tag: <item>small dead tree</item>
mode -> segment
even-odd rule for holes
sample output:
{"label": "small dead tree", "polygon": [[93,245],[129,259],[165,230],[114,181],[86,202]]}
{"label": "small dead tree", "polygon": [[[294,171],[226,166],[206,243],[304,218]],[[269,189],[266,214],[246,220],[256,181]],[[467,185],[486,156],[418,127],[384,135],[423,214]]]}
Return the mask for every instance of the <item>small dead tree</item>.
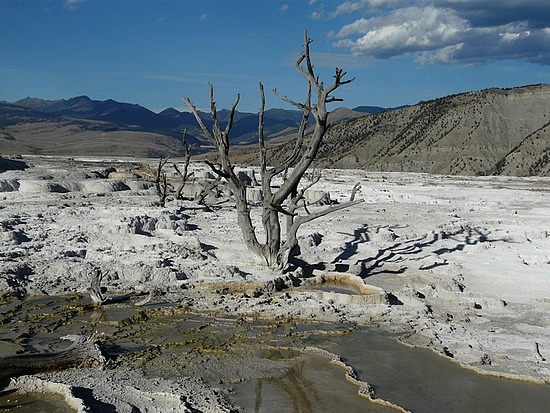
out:
{"label": "small dead tree", "polygon": [[192,178],[194,174],[188,172],[190,162],[192,145],[189,144],[186,139],[186,134],[187,130],[184,128],[183,135],[184,159],[183,171],[179,169],[176,163],[174,163],[174,167],[177,173],[180,178],[180,182],[176,190],[176,199],[180,200],[183,199],[183,190],[188,180]]}
{"label": "small dead tree", "polygon": [[[94,265],[90,265],[88,271],[90,279],[90,286],[88,290],[92,302],[95,307],[100,307],[107,304],[112,304],[126,302],[132,298],[132,295],[126,294],[117,296],[107,297],[103,294],[107,292],[107,288],[101,286],[101,283],[106,274],[106,273],[102,271],[100,267]],[[133,304],[136,306],[141,306],[147,304],[152,298],[154,294],[154,291],[150,291],[147,297]]]}
{"label": "small dead tree", "polygon": [[219,202],[218,200],[215,204],[207,205],[207,198],[211,198],[216,199],[220,198],[222,192],[220,188],[222,184],[220,176],[216,176],[214,180],[204,183],[200,192],[195,198],[195,202],[196,202],[200,205],[204,206],[207,210],[211,210],[211,206],[225,202],[225,200]]}
{"label": "small dead tree", "polygon": [[[363,201],[352,199],[348,202],[330,206],[319,211],[305,215],[299,215],[296,210],[305,204],[304,197],[305,190],[316,182],[316,178],[304,188],[299,188],[302,178],[314,160],[328,127],[328,118],[327,103],[343,100],[330,95],[340,86],[350,83],[355,79],[343,80],[346,74],[342,69],[336,68],[333,83],[327,87],[315,74],[310,54],[310,44],[312,40],[304,33],[304,48],[295,65],[297,71],[306,79],[308,86],[307,97],[305,103],[299,103],[280,95],[274,90],[275,94],[283,100],[298,108],[303,114],[293,151],[289,157],[279,165],[268,166],[264,136],[264,121],[265,97],[263,85],[259,84],[261,99],[261,105],[259,114],[258,138],[260,161],[260,176],[263,195],[262,214],[262,221],[265,238],[264,242],[259,241],[251,216],[251,208],[247,198],[247,188],[245,183],[240,180],[235,172],[229,156],[229,137],[233,124],[235,112],[240,98],[239,94],[232,106],[226,128],[222,129],[218,120],[213,87],[210,83],[210,107],[213,124],[212,131],[208,130],[194,105],[187,96],[183,98],[195,117],[204,134],[218,151],[218,159],[216,163],[206,161],[214,173],[226,180],[234,196],[236,204],[238,223],[242,231],[244,241],[250,251],[262,258],[267,266],[281,270],[286,269],[290,258],[297,248],[297,232],[301,225],[328,214],[354,205]],[[312,134],[306,138],[306,127],[310,114],[315,118],[315,124]],[[283,184],[277,188],[273,188],[272,181],[277,176],[283,176]],[[286,236],[284,240],[281,222],[282,216],[286,217]],[[312,104],[312,89],[316,95],[316,102]]]}
{"label": "small dead tree", "polygon": [[168,162],[169,158],[164,159],[160,157],[158,166],[156,171],[155,182],[155,186],[157,194],[159,198],[160,207],[164,207],[166,203],[166,199],[168,195],[168,189],[167,176],[163,169],[167,162]]}

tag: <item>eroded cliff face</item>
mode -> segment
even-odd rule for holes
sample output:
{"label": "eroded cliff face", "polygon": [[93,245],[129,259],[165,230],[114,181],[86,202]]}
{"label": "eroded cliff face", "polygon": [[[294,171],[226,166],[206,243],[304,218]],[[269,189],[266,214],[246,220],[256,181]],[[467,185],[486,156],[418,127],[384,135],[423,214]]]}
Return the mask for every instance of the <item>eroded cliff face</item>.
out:
{"label": "eroded cliff face", "polygon": [[469,175],[491,175],[495,174],[525,176],[533,175],[550,176],[550,85],[536,85],[508,90],[492,89],[445,97],[398,110],[371,115],[334,126],[327,136],[318,156],[318,166],[338,168],[356,168],[374,171],[401,171]]}

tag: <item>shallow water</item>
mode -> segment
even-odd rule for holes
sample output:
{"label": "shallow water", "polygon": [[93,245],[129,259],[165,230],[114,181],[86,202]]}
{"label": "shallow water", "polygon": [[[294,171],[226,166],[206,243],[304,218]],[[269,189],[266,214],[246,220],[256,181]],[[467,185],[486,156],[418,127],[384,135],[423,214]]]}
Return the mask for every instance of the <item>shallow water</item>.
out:
{"label": "shallow water", "polygon": [[353,412],[386,413],[396,412],[391,408],[377,405],[365,399],[358,396],[357,387],[344,379],[344,372],[341,367],[328,363],[325,358],[308,355],[302,358],[294,359],[284,351],[280,351],[276,354],[282,359],[292,362],[293,368],[286,374],[281,377],[273,378],[257,378],[248,380],[235,386],[230,398],[249,412],[263,413],[282,412]]}
{"label": "shallow water", "polygon": [[312,337],[312,343],[340,355],[357,370],[359,378],[368,382],[375,388],[377,397],[389,400],[413,412],[501,412],[548,412],[550,408],[550,386],[483,375],[478,374],[438,355],[429,350],[413,348],[403,345],[385,335],[363,329],[350,335],[338,338]]}
{"label": "shallow water", "polygon": [[[66,347],[59,337],[68,334],[88,334],[97,331],[106,333],[108,338],[105,349],[121,366],[141,368],[150,376],[165,377],[197,376],[217,387],[229,388],[232,401],[252,412],[391,412],[391,408],[375,404],[357,395],[358,388],[346,380],[344,368],[330,363],[330,357],[303,351],[306,346],[317,347],[341,356],[344,361],[355,368],[360,379],[373,385],[377,397],[390,401],[414,412],[546,412],[550,403],[550,386],[479,375],[427,350],[410,348],[400,344],[392,336],[350,326],[318,323],[266,322],[261,321],[247,322],[241,319],[189,312],[186,308],[160,303],[138,308],[127,305],[106,306],[101,309],[91,309],[86,298],[60,297],[38,299],[0,305],[3,322],[0,326],[0,351],[15,352],[17,347],[40,351]],[[51,403],[61,412],[68,411],[62,399],[42,403],[41,398],[23,406],[31,406],[33,413],[53,410]]]}
{"label": "shallow water", "polygon": [[0,411],[20,413],[74,413],[75,411],[66,404],[63,397],[55,394],[33,393],[28,393],[22,394],[13,393],[6,395],[0,395]]}

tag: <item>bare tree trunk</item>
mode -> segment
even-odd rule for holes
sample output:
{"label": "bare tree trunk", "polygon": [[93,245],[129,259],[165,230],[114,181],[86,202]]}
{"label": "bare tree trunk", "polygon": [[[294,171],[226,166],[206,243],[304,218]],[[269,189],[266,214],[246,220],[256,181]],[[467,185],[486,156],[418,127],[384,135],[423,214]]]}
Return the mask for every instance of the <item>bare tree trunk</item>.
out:
{"label": "bare tree trunk", "polygon": [[[217,119],[217,112],[212,85],[210,85],[210,102],[213,125],[212,131],[208,130],[195,107],[188,98],[183,97],[205,135],[218,151],[219,159],[216,164],[206,161],[215,174],[226,180],[234,196],[238,217],[238,222],[243,234],[243,239],[250,251],[262,258],[265,264],[270,267],[284,270],[297,244],[297,231],[301,225],[332,212],[354,205],[362,201],[352,201],[336,206],[329,207],[320,212],[303,216],[298,215],[296,211],[305,204],[303,197],[304,191],[317,181],[299,190],[301,180],[315,158],[328,127],[328,113],[325,104],[342,100],[329,95],[337,88],[352,81],[343,79],[346,73],[336,67],[334,78],[335,82],[326,88],[314,72],[310,56],[309,44],[313,41],[304,34],[304,50],[298,59],[295,66],[298,72],[307,80],[308,92],[305,103],[298,103],[275,92],[280,98],[301,110],[303,115],[293,153],[280,165],[268,167],[264,137],[264,124],[265,96],[263,86],[260,82],[261,104],[259,114],[258,139],[260,159],[260,173],[263,196],[262,215],[262,223],[265,236],[265,242],[259,242],[251,217],[251,213],[246,194],[246,185],[237,178],[229,157],[229,136],[233,123],[236,107],[240,98],[239,94],[232,107],[226,129],[222,130]],[[315,127],[308,141],[308,146],[304,148],[306,128],[311,113],[315,119]],[[274,191],[271,184],[273,178],[284,173],[282,187]],[[286,216],[287,235],[283,242],[281,231],[281,215]],[[317,99],[316,104],[311,104],[312,90],[316,93]],[[285,210],[283,205],[290,204]]]}
{"label": "bare tree trunk", "polygon": [[163,207],[165,206],[168,193],[167,175],[163,172],[163,168],[167,162],[168,158],[164,159],[160,158],[156,173],[155,186],[159,200],[160,206]]}
{"label": "bare tree trunk", "polygon": [[[89,270],[90,278],[90,286],[88,289],[89,294],[92,301],[95,306],[101,306],[107,304],[111,304],[125,302],[131,300],[131,295],[127,294],[113,297],[109,297],[103,296],[107,289],[105,287],[101,287],[101,282],[105,275],[101,269],[95,266],[91,266]],[[145,302],[140,303],[142,306]],[[149,295],[149,300],[151,297]]]}
{"label": "bare tree trunk", "polygon": [[11,356],[0,358],[0,379],[15,377],[24,375],[50,371],[56,371],[79,366],[98,367],[103,365],[106,361],[97,344],[103,336],[95,334],[90,337],[75,336],[75,335],[63,337],[65,339],[73,341],[73,344],[61,351],[49,353],[25,354]]}
{"label": "bare tree trunk", "polygon": [[186,135],[187,130],[184,128],[183,135],[183,144],[185,152],[183,172],[179,169],[176,163],[174,163],[174,167],[176,171],[180,177],[180,182],[176,191],[176,199],[182,200],[183,196],[182,193],[185,186],[188,180],[194,175],[192,171],[189,175],[188,170],[190,162],[192,145],[187,144]]}

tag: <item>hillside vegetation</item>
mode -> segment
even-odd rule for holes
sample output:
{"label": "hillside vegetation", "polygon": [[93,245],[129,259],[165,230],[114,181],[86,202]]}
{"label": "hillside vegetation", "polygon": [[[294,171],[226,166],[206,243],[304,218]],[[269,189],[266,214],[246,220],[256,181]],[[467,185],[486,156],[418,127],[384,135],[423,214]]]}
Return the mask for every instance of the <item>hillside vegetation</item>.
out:
{"label": "hillside vegetation", "polygon": [[[550,176],[550,85],[535,85],[520,88],[508,89],[492,89],[450,96],[389,112],[384,112],[359,118],[334,126],[328,134],[318,155],[317,163],[319,167],[342,168],[355,168],[373,171],[405,171],[444,174],[481,175]],[[290,149],[285,145],[277,149],[276,157],[282,156]]]}

